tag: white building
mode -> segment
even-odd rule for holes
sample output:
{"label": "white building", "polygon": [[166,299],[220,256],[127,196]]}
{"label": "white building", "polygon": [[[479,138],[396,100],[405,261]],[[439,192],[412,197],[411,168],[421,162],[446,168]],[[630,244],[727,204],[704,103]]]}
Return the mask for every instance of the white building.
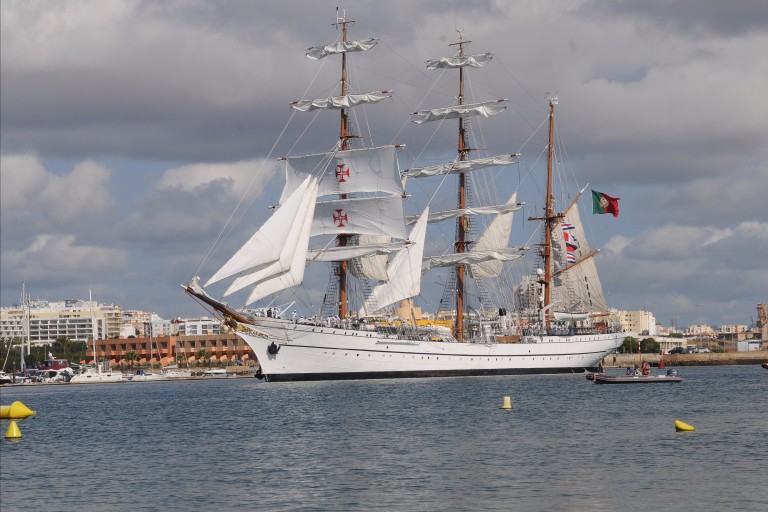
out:
{"label": "white building", "polygon": [[747,325],[722,325],[719,329],[719,333],[724,334],[737,334],[745,332],[749,329]]}
{"label": "white building", "polygon": [[11,340],[16,339],[25,340],[28,332],[31,345],[53,344],[58,337],[65,337],[72,341],[81,341],[86,342],[91,339],[107,339],[120,337],[121,310],[118,306],[101,304],[94,301],[70,300],[51,302],[38,300],[30,302],[25,306],[18,305],[0,308],[0,339]]}
{"label": "white building", "polygon": [[699,325],[693,324],[695,325],[689,325],[685,330],[684,335],[688,337],[715,337],[714,329],[710,326],[705,324]]}
{"label": "white building", "polygon": [[611,314],[622,332],[633,332],[640,336],[652,336],[656,334],[656,320],[652,312],[648,311],[633,311],[621,310]]}
{"label": "white building", "polygon": [[220,321],[206,317],[199,317],[201,318],[179,319],[173,322],[178,326],[178,334],[190,336],[193,335],[205,335],[222,334],[222,326]]}

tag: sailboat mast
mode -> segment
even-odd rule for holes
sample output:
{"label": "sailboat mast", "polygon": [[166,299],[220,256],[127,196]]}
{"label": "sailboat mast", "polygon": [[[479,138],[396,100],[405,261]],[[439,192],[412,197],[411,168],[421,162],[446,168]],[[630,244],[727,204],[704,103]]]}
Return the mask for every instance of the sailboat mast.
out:
{"label": "sailboat mast", "polygon": [[547,163],[547,181],[546,200],[544,245],[543,249],[544,265],[544,299],[543,304],[545,325],[545,329],[548,330],[550,326],[551,312],[549,307],[551,303],[552,261],[552,232],[554,224],[561,216],[556,213],[555,209],[553,193],[553,171],[554,149],[554,113],[557,102],[557,97],[549,97],[549,139]]}
{"label": "sailboat mast", "polygon": [[[339,277],[339,318],[344,319],[347,315],[347,262],[343,260],[337,263],[337,269]],[[340,137],[341,151],[348,150],[348,134],[347,129],[348,115],[345,108],[340,109]],[[340,82],[341,90],[341,96],[346,95],[347,86],[346,81],[346,51],[341,54],[342,59],[341,78]],[[347,43],[347,23],[353,23],[353,21],[347,21],[344,15],[340,20],[337,13],[337,28],[340,24],[342,31],[342,42]],[[348,236],[343,234],[338,236],[338,246],[346,246],[348,241]],[[344,199],[348,196],[341,193],[340,198]]]}
{"label": "sailboat mast", "polygon": [[[456,318],[453,335],[459,341],[463,341],[464,323],[464,314],[465,265],[459,264],[456,270]],[[463,215],[457,218],[458,225],[455,249],[458,254],[466,251],[467,217]],[[458,134],[458,153],[461,161],[467,160],[469,150],[466,145],[466,131],[463,117],[459,117]],[[460,173],[458,189],[458,209],[466,208],[466,181],[465,173]],[[463,67],[459,67],[459,81],[458,104],[464,105],[463,82]],[[459,43],[451,43],[451,45],[458,45],[458,51],[459,57],[463,56],[464,44],[472,41],[464,41],[460,39]]]}

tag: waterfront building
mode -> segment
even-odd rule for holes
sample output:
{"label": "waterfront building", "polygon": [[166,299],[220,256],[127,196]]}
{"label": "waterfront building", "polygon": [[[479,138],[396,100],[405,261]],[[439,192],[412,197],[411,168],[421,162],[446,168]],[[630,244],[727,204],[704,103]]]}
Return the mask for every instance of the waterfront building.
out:
{"label": "waterfront building", "polygon": [[684,332],[684,336],[689,337],[703,337],[716,338],[715,331],[711,326],[705,324],[699,325],[694,324],[687,327]]}
{"label": "waterfront building", "polygon": [[[233,334],[219,334],[215,335],[181,336],[169,336],[130,338],[102,340],[96,340],[96,361],[107,361],[112,365],[131,365],[126,356],[132,350],[136,356],[135,362],[139,364],[156,363],[163,365],[203,362],[197,360],[202,349],[209,355],[204,362],[219,364],[246,364],[250,361],[256,361],[255,355],[250,347],[240,338]],[[94,363],[93,346],[89,344],[83,363]]]}
{"label": "waterfront building", "polygon": [[746,332],[749,329],[747,325],[721,325],[719,329],[719,334],[737,334]]}
{"label": "waterfront building", "polygon": [[65,337],[72,341],[86,342],[91,339],[119,338],[122,313],[120,308],[112,304],[103,304],[93,301],[73,300],[53,302],[41,300],[30,301],[26,304],[0,308],[0,340],[26,339],[28,330],[31,345],[49,345],[54,343],[58,337]]}
{"label": "waterfront building", "polygon": [[181,336],[208,335],[217,335],[223,333],[222,325],[219,320],[206,317],[199,317],[201,318],[178,319],[176,324],[178,329],[178,335]]}
{"label": "waterfront building", "polygon": [[640,310],[636,311],[621,310],[612,313],[612,319],[619,327],[622,332],[634,332],[641,336],[652,336],[656,334],[656,320],[652,312]]}

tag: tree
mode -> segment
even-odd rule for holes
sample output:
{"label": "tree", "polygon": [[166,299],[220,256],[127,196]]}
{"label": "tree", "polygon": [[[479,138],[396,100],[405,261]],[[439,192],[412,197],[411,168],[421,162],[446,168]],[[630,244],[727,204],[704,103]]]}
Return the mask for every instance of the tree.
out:
{"label": "tree", "polygon": [[135,361],[138,360],[138,356],[136,352],[133,350],[128,350],[125,355],[125,359],[129,362],[129,366],[132,368]]}
{"label": "tree", "polygon": [[660,343],[656,342],[654,338],[644,338],[640,343],[640,349],[642,353],[659,353],[660,349]]}
{"label": "tree", "polygon": [[624,341],[620,347],[620,351],[623,353],[637,353],[639,345],[639,341],[633,337],[629,336],[624,339]]}
{"label": "tree", "polygon": [[205,349],[199,349],[196,353],[196,358],[199,364],[200,361],[209,360],[212,354],[209,350]]}

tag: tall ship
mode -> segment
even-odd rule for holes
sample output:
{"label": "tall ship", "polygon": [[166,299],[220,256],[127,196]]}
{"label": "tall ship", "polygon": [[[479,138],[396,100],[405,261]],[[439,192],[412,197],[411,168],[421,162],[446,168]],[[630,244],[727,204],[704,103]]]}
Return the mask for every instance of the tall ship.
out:
{"label": "tall ship", "polygon": [[[593,257],[597,251],[589,248],[576,206],[584,189],[568,201],[556,199],[554,185],[556,96],[548,97],[548,136],[545,195],[538,212],[526,219],[538,228],[537,238],[527,245],[510,245],[514,214],[525,206],[517,197],[517,189],[502,200],[488,201],[510,175],[500,171],[518,163],[519,152],[488,156],[471,142],[472,124],[503,113],[507,99],[465,102],[467,69],[486,67],[494,53],[470,54],[462,32],[452,45],[453,56],[426,61],[426,69],[458,74],[458,87],[453,105],[411,113],[415,125],[457,123],[457,143],[446,162],[400,170],[398,159],[399,144],[365,147],[366,138],[353,133],[351,111],[356,106],[376,104],[393,96],[389,90],[350,94],[347,78],[349,57],[376,47],[378,39],[348,40],[347,33],[351,21],[337,14],[336,27],[341,33],[336,43],[307,49],[309,59],[341,58],[340,94],[331,97],[295,101],[290,105],[299,112],[340,111],[339,138],[329,152],[282,158],[285,182],[278,207],[265,223],[202,286],[198,276],[184,287],[186,292],[219,315],[254,350],[260,366],[258,376],[273,381],[469,376],[579,372],[593,369],[627,337],[612,324]],[[310,316],[299,317],[286,307],[272,306],[303,284],[306,267],[319,264],[331,268],[323,308]],[[414,305],[435,284],[424,276],[437,272],[444,286],[437,314],[425,318]],[[510,269],[527,251],[537,263],[517,284],[509,283]],[[251,290],[242,309],[231,306],[222,298],[244,289]],[[437,211],[437,192],[448,189],[456,207]],[[220,281],[230,283],[218,300],[209,289]],[[407,193],[406,185],[417,184],[421,194]]]}

